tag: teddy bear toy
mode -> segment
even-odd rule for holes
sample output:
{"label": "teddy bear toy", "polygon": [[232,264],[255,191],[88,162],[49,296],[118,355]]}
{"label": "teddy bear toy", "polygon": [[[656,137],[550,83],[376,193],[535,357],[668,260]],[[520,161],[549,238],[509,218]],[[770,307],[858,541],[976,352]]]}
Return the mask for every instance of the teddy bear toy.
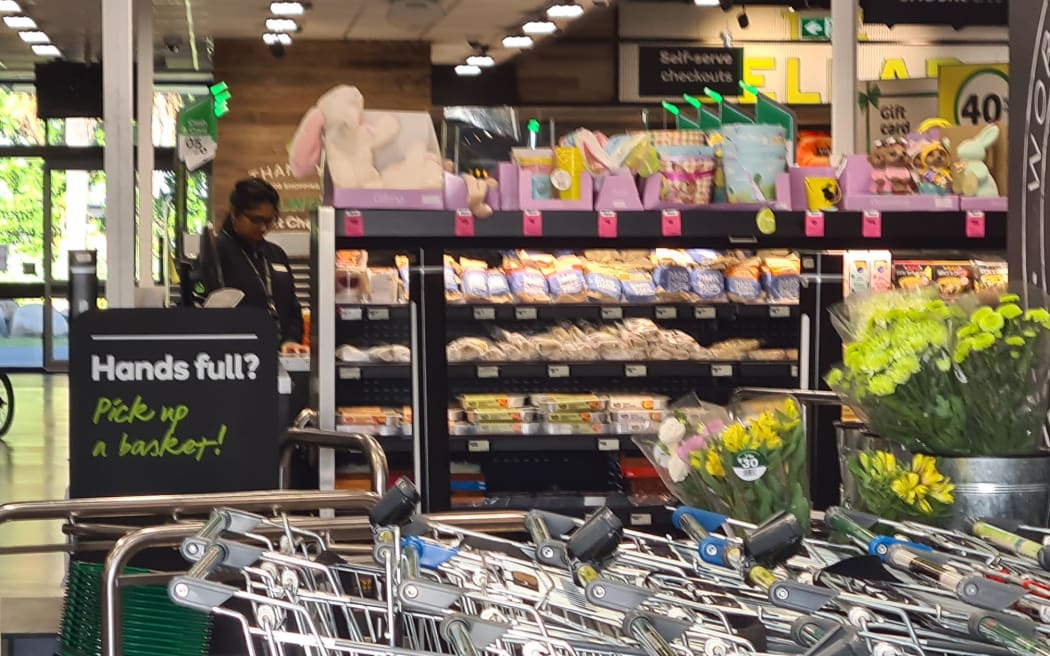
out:
{"label": "teddy bear toy", "polygon": [[886,166],[885,173],[889,188],[885,193],[896,195],[905,195],[917,192],[917,186],[910,167],[911,162],[909,156],[907,142],[902,139],[891,137],[885,141],[885,150]]}
{"label": "teddy bear toy", "polygon": [[939,140],[919,142],[913,144],[910,150],[913,158],[912,164],[918,186],[919,193],[923,195],[946,195],[952,191],[951,155],[944,142]]}
{"label": "teddy bear toy", "polygon": [[872,143],[872,147],[868,157],[870,163],[872,167],[870,192],[874,195],[878,195],[890,193],[889,188],[889,184],[886,173],[886,161],[887,149],[885,143],[881,140],[877,140]]}

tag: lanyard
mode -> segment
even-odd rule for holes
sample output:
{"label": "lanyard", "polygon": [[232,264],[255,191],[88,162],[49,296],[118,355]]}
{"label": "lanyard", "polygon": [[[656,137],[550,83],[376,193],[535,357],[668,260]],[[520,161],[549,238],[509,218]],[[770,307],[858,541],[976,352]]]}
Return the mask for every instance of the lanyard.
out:
{"label": "lanyard", "polygon": [[279,314],[277,310],[273,295],[272,280],[269,262],[265,255],[259,253],[262,260],[262,272],[251,257],[242,247],[241,251],[251,267],[264,291],[266,298],[267,308],[271,316],[277,324],[279,336],[282,333],[281,328]]}

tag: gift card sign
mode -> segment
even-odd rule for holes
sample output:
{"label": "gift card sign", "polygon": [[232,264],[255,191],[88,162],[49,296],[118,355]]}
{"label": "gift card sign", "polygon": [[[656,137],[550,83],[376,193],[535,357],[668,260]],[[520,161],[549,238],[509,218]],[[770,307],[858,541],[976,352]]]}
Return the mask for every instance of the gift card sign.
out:
{"label": "gift card sign", "polygon": [[682,233],[681,213],[677,210],[664,210],[661,215],[661,220],[662,236],[667,237],[680,237]]}
{"label": "gift card sign", "polygon": [[965,231],[967,238],[980,239],[984,239],[986,232],[986,217],[984,212],[980,211],[968,211],[966,217]]}
{"label": "gift card sign", "polygon": [[542,213],[537,210],[527,210],[523,212],[523,235],[530,237],[541,237],[543,234],[543,228]]}
{"label": "gift card sign", "polygon": [[468,210],[457,210],[455,217],[455,224],[454,229],[456,237],[473,237],[475,234],[475,223],[473,214]]}
{"label": "gift card sign", "polygon": [[804,233],[806,237],[815,238],[821,238],[825,236],[825,217],[823,212],[817,211],[811,211],[806,213],[805,218]]}

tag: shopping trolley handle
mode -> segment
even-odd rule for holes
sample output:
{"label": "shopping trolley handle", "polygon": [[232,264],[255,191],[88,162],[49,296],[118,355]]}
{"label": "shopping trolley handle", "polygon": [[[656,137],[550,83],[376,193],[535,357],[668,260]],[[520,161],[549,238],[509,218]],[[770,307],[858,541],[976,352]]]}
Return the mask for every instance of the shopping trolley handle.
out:
{"label": "shopping trolley handle", "polygon": [[169,598],[177,605],[204,612],[211,612],[220,607],[230,599],[234,597],[238,591],[237,587],[184,575],[175,577],[168,583],[168,590]]}
{"label": "shopping trolley handle", "polygon": [[435,570],[459,554],[460,549],[447,547],[427,541],[415,536],[410,536],[402,539],[401,544],[403,551],[411,549],[418,554],[420,567],[429,570]]}
{"label": "shopping trolley handle", "polygon": [[197,534],[195,538],[208,542],[213,542],[225,533],[245,535],[253,531],[259,526],[266,522],[266,518],[256,514],[230,508],[218,508],[213,510],[207,522]]}
{"label": "shopping trolley handle", "polygon": [[777,607],[798,612],[809,613],[816,612],[832,601],[838,596],[836,592],[832,590],[789,580],[779,580],[769,588],[768,596],[773,605]]}
{"label": "shopping trolley handle", "polygon": [[374,528],[405,525],[411,521],[415,513],[420,500],[420,494],[412,482],[406,478],[402,477],[386,492],[379,499],[369,514],[370,523]]}
{"label": "shopping trolley handle", "polygon": [[730,520],[727,516],[694,507],[686,506],[679,506],[674,512],[672,516],[672,522],[676,529],[683,530],[682,520],[683,516],[688,516],[699,522],[705,531],[710,532],[716,531]]}
{"label": "shopping trolley handle", "polygon": [[501,639],[511,630],[512,626],[508,623],[486,620],[472,616],[458,613],[449,616],[442,620],[439,628],[443,638],[452,645],[458,656],[463,656],[467,653],[471,653],[469,646],[478,651],[485,651],[494,643]]}
{"label": "shopping trolley handle", "polygon": [[262,548],[220,538],[212,541],[205,540],[198,537],[191,537],[184,539],[180,546],[180,553],[188,561],[194,563],[186,575],[195,578],[205,578],[213,570],[220,567],[239,569],[249,566],[258,561],[264,552]]}
{"label": "shopping trolley handle", "polygon": [[904,546],[916,551],[924,552],[927,557],[932,553],[934,553],[932,548],[926,545],[898,539],[891,536],[878,536],[869,542],[867,549],[869,555],[881,558],[885,558],[893,546]]}

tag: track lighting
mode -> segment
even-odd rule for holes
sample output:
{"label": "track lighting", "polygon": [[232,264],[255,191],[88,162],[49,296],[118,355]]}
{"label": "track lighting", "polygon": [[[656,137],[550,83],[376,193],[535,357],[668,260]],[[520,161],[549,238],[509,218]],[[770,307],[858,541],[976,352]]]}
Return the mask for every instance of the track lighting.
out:
{"label": "track lighting", "polygon": [[288,46],[292,44],[292,39],[290,35],[286,33],[265,33],[263,36],[264,45],[271,46],[278,44],[284,46]]}
{"label": "track lighting", "polygon": [[481,75],[482,70],[479,66],[467,64],[455,66],[455,73],[459,76],[471,77]]}
{"label": "track lighting", "polygon": [[7,16],[3,19],[5,24],[10,28],[16,30],[37,30],[37,25],[31,17],[22,15],[17,16]]}
{"label": "track lighting", "polygon": [[265,25],[268,32],[277,33],[289,33],[298,31],[298,25],[295,20],[287,18],[270,18],[266,20]]}
{"label": "track lighting", "polygon": [[547,35],[552,34],[557,31],[557,26],[552,22],[544,20],[540,20],[536,21],[530,21],[524,24],[522,28],[523,33],[527,35]]}
{"label": "track lighting", "polygon": [[571,20],[579,17],[584,14],[584,8],[576,2],[557,4],[547,9],[547,17],[553,19],[560,19]]}
{"label": "track lighting", "polygon": [[512,35],[504,38],[502,42],[502,47],[510,49],[527,49],[532,48],[534,43],[532,37],[525,35]]}

